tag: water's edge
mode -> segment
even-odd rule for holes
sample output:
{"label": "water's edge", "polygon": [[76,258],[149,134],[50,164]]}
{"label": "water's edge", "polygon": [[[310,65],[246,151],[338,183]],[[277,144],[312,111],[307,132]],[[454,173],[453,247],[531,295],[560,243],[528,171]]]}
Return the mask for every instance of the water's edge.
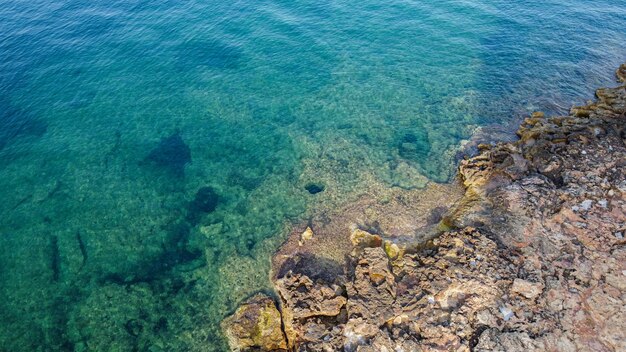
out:
{"label": "water's edge", "polygon": [[[478,155],[461,163],[459,173],[465,192],[439,224],[440,229],[453,228],[428,241],[403,240],[384,232],[386,226],[366,229],[353,223],[334,237],[324,236],[325,227],[311,223],[303,232],[295,232],[274,256],[272,280],[277,296],[254,295],[222,324],[233,351],[325,350],[361,351],[442,349],[447,350],[470,350],[543,351],[554,347],[562,351],[592,350],[598,345],[613,351],[624,349],[626,318],[623,314],[625,293],[623,264],[626,259],[626,175],[624,169],[626,158],[626,84],[616,88],[599,88],[595,102],[572,109],[569,115],[546,118],[543,113],[534,113],[519,126],[517,141],[480,146]],[[618,81],[626,83],[626,63],[617,70]],[[336,260],[321,248],[342,248]],[[335,214],[339,222],[354,219],[354,212],[343,216]],[[581,310],[591,320],[580,321],[578,315]]]}

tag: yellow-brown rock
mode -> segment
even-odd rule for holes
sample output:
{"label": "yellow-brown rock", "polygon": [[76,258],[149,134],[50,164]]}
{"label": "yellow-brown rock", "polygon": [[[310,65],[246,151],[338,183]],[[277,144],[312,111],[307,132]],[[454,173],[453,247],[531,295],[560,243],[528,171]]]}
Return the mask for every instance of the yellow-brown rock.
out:
{"label": "yellow-brown rock", "polygon": [[352,243],[354,246],[369,247],[377,247],[382,245],[382,238],[379,236],[360,229],[354,229],[351,234],[350,238]]}
{"label": "yellow-brown rock", "polygon": [[224,333],[228,340],[231,350],[236,352],[253,351],[279,351],[286,350],[287,346],[286,340],[281,327],[282,323],[281,315],[271,298],[263,294],[257,294],[249,299],[239,307],[235,313],[223,321],[222,326]]}

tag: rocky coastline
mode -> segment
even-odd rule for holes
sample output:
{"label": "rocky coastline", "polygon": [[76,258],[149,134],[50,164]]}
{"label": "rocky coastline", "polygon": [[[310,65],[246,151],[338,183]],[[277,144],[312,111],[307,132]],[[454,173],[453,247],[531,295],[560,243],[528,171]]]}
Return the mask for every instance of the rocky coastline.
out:
{"label": "rocky coastline", "polygon": [[[408,241],[388,236],[376,226],[349,226],[332,236],[319,235],[314,221],[296,230],[272,258],[272,282],[276,292],[257,294],[242,304],[233,315],[224,320],[222,327],[233,351],[608,351],[626,351],[626,158],[626,67],[625,63],[617,71],[620,87],[598,89],[595,101],[572,109],[568,116],[545,117],[542,113],[535,113],[525,119],[517,132],[519,139],[513,142],[479,145],[477,155],[461,162],[458,173],[464,194],[451,207],[418,216],[437,234],[424,241]],[[333,255],[316,255],[326,250]]]}

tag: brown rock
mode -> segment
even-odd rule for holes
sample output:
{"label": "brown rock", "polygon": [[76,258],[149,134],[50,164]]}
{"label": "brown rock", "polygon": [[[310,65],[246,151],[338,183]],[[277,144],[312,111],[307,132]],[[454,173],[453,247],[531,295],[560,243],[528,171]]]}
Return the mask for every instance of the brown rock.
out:
{"label": "brown rock", "polygon": [[289,346],[294,347],[300,342],[309,340],[311,330],[326,330],[326,324],[311,324],[312,320],[321,318],[326,319],[328,324],[332,325],[339,324],[342,318],[341,313],[346,304],[346,299],[343,295],[344,291],[341,287],[335,284],[330,284],[320,279],[314,281],[305,274],[290,272],[273,282],[281,297],[281,307],[285,332]]}
{"label": "brown rock", "polygon": [[281,314],[276,307],[274,301],[269,297],[263,294],[257,294],[249,299],[240,306],[234,314],[223,321],[222,326],[224,333],[227,338],[232,351],[247,351],[251,350],[270,351],[275,351],[286,350],[287,346],[286,340],[282,330]]}
{"label": "brown rock", "polygon": [[511,291],[520,295],[526,298],[534,300],[536,298],[542,293],[543,289],[543,284],[537,283],[532,283],[525,280],[519,279],[515,279],[512,286]]}
{"label": "brown rock", "polygon": [[380,326],[393,315],[392,306],[396,296],[396,286],[395,279],[390,267],[388,257],[381,247],[363,249],[363,253],[358,257],[354,273],[354,280],[346,285],[347,292],[350,299],[347,306],[349,318],[355,316],[359,316],[373,321],[376,326]]}
{"label": "brown rock", "polygon": [[366,231],[357,228],[353,230],[350,237],[351,241],[354,246],[369,247],[378,247],[382,245],[382,239],[380,236],[372,234]]}
{"label": "brown rock", "polygon": [[536,118],[541,119],[545,117],[545,114],[542,112],[533,112],[531,115],[532,118]]}
{"label": "brown rock", "polygon": [[299,246],[301,246],[308,241],[312,240],[314,236],[314,233],[310,227],[307,227],[306,229],[300,236]]}
{"label": "brown rock", "polygon": [[619,81],[625,83],[626,83],[626,64],[622,64],[618,69],[616,72],[616,76],[617,76]]}

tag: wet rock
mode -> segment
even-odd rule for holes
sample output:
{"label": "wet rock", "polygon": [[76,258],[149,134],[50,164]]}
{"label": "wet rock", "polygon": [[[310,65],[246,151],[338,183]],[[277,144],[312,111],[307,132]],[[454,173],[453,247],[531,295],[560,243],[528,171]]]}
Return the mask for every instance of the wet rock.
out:
{"label": "wet rock", "polygon": [[540,119],[545,118],[545,114],[542,112],[533,112],[531,115],[532,118],[536,119]]}
{"label": "wet rock", "polygon": [[234,314],[223,321],[222,326],[224,333],[227,338],[232,351],[275,351],[286,350],[287,346],[286,340],[282,330],[281,314],[276,307],[274,301],[269,297],[263,294],[257,294],[241,305]]}
{"label": "wet rock", "polygon": [[295,253],[281,263],[280,267],[276,268],[273,268],[274,274],[274,281],[289,275],[301,274],[308,277],[317,282],[322,282],[331,283],[343,276],[343,269],[342,264],[334,260],[325,258],[321,255],[317,255],[307,252],[302,253]]}
{"label": "wet rock", "polygon": [[369,232],[356,228],[351,233],[350,237],[351,241],[354,246],[369,247],[379,247],[382,245],[383,241],[381,237],[377,235],[369,233]]}

